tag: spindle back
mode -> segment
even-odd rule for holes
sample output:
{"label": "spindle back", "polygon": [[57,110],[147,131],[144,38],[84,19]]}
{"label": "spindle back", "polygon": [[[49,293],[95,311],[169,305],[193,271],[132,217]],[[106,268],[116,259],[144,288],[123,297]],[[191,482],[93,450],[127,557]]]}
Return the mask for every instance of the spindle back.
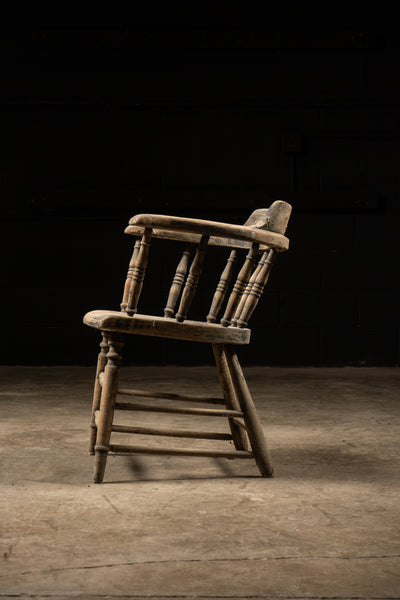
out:
{"label": "spindle back", "polygon": [[[225,306],[220,322],[221,326],[245,328],[259,301],[278,253],[288,248],[288,239],[284,236],[292,208],[284,201],[276,201],[267,209],[256,209],[243,226],[233,225],[202,220],[160,215],[138,215],[132,218],[125,232],[137,236],[126,279],[121,307],[122,312],[133,317],[137,312],[149,257],[150,246],[152,238],[159,238],[184,242],[184,248],[173,277],[164,309],[164,318],[182,322],[186,320],[202,273],[204,260],[208,246],[215,246],[229,249],[229,254],[215,291],[211,295],[211,304],[205,320],[209,323],[216,323],[223,305]],[[243,250],[247,251],[240,267],[240,255]]]}

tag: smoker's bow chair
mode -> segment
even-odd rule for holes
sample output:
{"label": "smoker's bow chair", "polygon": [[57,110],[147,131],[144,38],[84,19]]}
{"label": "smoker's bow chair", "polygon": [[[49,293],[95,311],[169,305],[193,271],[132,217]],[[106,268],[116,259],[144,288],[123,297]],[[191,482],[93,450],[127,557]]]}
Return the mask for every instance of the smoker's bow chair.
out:
{"label": "smoker's bow chair", "polygon": [[[267,209],[255,210],[243,226],[194,219],[148,214],[141,214],[132,218],[125,232],[137,237],[128,271],[120,311],[98,310],[86,313],[84,323],[102,332],[101,350],[98,359],[93,401],[91,425],[90,453],[95,455],[94,483],[102,483],[108,454],[153,454],[242,458],[254,458],[262,476],[271,476],[273,471],[261,425],[234,347],[250,343],[250,330],[247,325],[266,284],[277,253],[287,249],[289,242],[284,235],[292,207],[283,201],[276,201]],[[119,388],[118,381],[124,334],[133,334],[207,343],[211,343],[222,390],[222,398],[187,395]],[[143,286],[152,238],[184,242],[184,250],[173,278],[164,310],[164,316],[152,316],[138,311],[138,302]],[[114,412],[121,411],[150,411],[200,416],[226,417],[229,425],[227,433],[162,429],[113,424]],[[215,292],[210,294],[210,307],[205,321],[186,319],[202,272],[207,245],[231,249]],[[148,446],[112,444],[111,437],[113,432],[126,434],[226,440],[231,444],[227,449],[171,448]],[[171,405],[171,399],[182,403],[221,405],[220,409]],[[128,395],[142,398],[141,402],[119,402],[118,395]],[[168,399],[168,405],[148,404],[145,398]],[[217,323],[217,316],[224,303],[223,317]],[[239,260],[243,250],[247,251],[240,266]]]}

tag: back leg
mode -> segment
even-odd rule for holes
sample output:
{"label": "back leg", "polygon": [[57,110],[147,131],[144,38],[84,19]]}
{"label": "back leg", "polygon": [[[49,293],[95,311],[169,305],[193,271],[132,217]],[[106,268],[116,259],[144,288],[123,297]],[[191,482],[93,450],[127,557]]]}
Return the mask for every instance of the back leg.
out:
{"label": "back leg", "polygon": [[225,354],[235,390],[245,421],[250,442],[259,471],[263,477],[268,477],[273,475],[273,469],[267,445],[258,415],[245,378],[236,353],[232,346],[226,344],[225,349]]}
{"label": "back leg", "polygon": [[[229,410],[241,410],[234,388],[231,375],[225,354],[224,348],[224,344],[213,344],[213,350],[219,378],[226,406]],[[250,449],[246,432],[238,425],[237,425],[233,419],[229,418],[229,424],[232,436],[236,449],[248,451]]]}

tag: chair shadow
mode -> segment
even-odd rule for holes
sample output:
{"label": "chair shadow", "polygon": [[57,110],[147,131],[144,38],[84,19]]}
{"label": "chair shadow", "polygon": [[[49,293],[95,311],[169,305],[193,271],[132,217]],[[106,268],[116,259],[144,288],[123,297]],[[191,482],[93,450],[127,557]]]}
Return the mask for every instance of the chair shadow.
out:
{"label": "chair shadow", "polygon": [[[217,472],[209,473],[208,471],[201,475],[195,467],[192,473],[188,474],[186,468],[182,475],[176,475],[177,468],[168,466],[163,467],[163,477],[156,477],[152,474],[153,470],[142,457],[129,455],[129,461],[125,465],[131,472],[134,476],[134,481],[149,482],[197,480],[232,479],[243,478],[259,478],[260,476],[255,464],[251,465],[252,474],[247,467],[247,472],[240,473],[240,468],[235,468],[231,465],[232,461],[222,458],[217,457],[207,459],[213,462],[214,469],[217,466]],[[125,483],[131,481],[131,479],[126,479],[103,482],[109,484]],[[160,467],[159,465],[156,470],[159,471]]]}
{"label": "chair shadow", "polygon": [[[334,480],[377,481],[398,478],[399,465],[379,458],[371,454],[366,454],[338,446],[317,446],[310,448],[287,447],[274,449],[272,456],[274,471],[273,479],[308,480]],[[222,458],[215,458],[209,459],[216,470],[211,473],[207,472],[201,473],[195,466],[189,475],[186,468],[182,475],[177,475],[177,467],[163,465],[163,477],[154,476],[154,470],[142,457],[130,455],[127,466],[134,477],[134,481],[163,482],[168,481],[242,479],[262,479],[254,462],[247,466],[238,460],[232,461]],[[108,484],[127,483],[132,479],[117,480],[104,482]],[[157,471],[161,468],[158,464]]]}

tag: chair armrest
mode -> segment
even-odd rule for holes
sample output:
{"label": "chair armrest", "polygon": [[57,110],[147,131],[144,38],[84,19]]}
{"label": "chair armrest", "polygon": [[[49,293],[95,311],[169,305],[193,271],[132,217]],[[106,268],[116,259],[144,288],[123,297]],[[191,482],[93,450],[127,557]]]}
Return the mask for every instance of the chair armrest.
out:
{"label": "chair armrest", "polygon": [[189,242],[198,243],[202,235],[211,235],[209,245],[248,248],[252,243],[257,242],[261,245],[261,249],[265,248],[273,248],[279,251],[287,250],[289,246],[289,240],[282,234],[254,227],[243,225],[235,225],[213,221],[154,214],[140,214],[131,218],[124,233],[139,235],[145,227],[153,229],[153,236],[157,237],[173,239]]}

